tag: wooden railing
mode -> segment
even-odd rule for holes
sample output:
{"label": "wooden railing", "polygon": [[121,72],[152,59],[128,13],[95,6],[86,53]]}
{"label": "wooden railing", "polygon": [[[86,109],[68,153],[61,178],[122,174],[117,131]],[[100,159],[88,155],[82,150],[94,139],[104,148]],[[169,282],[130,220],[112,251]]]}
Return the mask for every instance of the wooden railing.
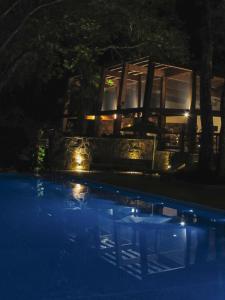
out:
{"label": "wooden railing", "polygon": [[[185,136],[182,132],[180,133],[170,133],[164,134],[161,140],[160,147],[163,149],[167,150],[171,150],[179,152],[188,152],[188,142],[186,134]],[[219,151],[219,133],[215,133],[213,139],[214,137],[214,152],[216,155]],[[198,153],[200,149],[200,139],[201,135],[199,132],[196,136],[196,152]]]}

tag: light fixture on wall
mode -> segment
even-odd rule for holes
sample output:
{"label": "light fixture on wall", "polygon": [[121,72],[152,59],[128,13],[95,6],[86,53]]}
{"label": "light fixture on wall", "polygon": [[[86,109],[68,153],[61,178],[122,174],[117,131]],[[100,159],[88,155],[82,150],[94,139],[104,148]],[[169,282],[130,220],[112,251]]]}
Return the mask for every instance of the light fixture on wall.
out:
{"label": "light fixture on wall", "polygon": [[76,157],[76,161],[78,165],[81,165],[83,160],[81,155],[79,154],[77,154]]}
{"label": "light fixture on wall", "polygon": [[83,170],[83,165],[84,159],[82,155],[78,152],[78,154],[75,150],[74,156],[75,166],[74,170],[79,170],[77,171],[82,170]]}
{"label": "light fixture on wall", "polygon": [[191,115],[190,114],[187,110],[184,114],[184,117],[187,118]]}

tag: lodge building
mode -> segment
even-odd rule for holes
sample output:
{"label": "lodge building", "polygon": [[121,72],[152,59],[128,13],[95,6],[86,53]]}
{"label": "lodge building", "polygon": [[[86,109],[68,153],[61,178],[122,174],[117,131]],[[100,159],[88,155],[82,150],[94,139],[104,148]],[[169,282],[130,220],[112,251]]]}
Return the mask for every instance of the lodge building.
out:
{"label": "lodge building", "polygon": [[[143,136],[147,137],[152,134],[157,134],[161,147],[167,149],[173,149],[178,151],[182,148],[185,149],[185,135],[190,114],[194,112],[196,115],[196,138],[201,132],[200,109],[200,77],[193,71],[186,68],[157,63],[151,62],[147,57],[133,62],[130,62],[108,68],[103,71],[99,95],[97,103],[91,114],[89,111],[85,115],[85,121],[94,128],[92,132],[93,136],[105,136],[138,137]],[[221,124],[220,117],[220,103],[222,90],[224,82],[223,78],[214,76],[212,80],[211,88],[213,116],[215,139],[215,151],[217,148],[217,139],[220,129]]]}

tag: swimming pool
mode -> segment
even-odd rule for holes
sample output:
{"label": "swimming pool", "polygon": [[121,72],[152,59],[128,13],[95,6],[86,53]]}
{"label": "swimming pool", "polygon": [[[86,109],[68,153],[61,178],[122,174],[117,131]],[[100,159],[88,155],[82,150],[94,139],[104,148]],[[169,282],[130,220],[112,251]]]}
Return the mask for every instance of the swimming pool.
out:
{"label": "swimming pool", "polygon": [[183,300],[202,299],[225,300],[225,214],[216,211],[203,209],[198,206],[191,207],[170,199],[120,189],[110,186],[62,178],[53,181],[39,177],[0,174],[0,181],[0,274],[0,300],[73,300],[80,299],[127,300],[164,299]]}

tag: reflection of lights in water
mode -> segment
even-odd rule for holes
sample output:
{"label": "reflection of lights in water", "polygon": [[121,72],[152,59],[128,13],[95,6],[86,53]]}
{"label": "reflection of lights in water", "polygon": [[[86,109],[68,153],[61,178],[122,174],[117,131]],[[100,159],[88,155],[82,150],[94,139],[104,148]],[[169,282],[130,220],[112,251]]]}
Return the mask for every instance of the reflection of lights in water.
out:
{"label": "reflection of lights in water", "polygon": [[44,188],[43,181],[39,179],[38,181],[37,179],[37,187],[36,185],[37,189],[37,197],[43,197],[44,195],[44,191],[45,189]]}
{"label": "reflection of lights in water", "polygon": [[178,236],[175,234],[173,234],[174,239],[176,237]]}
{"label": "reflection of lights in water", "polygon": [[131,208],[131,213],[134,215],[138,214],[138,212],[139,212],[137,208]]}
{"label": "reflection of lights in water", "polygon": [[180,224],[181,226],[185,226],[187,224],[183,221],[181,221]]}
{"label": "reflection of lights in water", "polygon": [[216,222],[216,219],[211,219],[211,222]]}
{"label": "reflection of lights in water", "polygon": [[109,213],[112,217],[113,215],[113,209],[109,209]]}
{"label": "reflection of lights in water", "polygon": [[85,197],[88,192],[88,187],[80,184],[74,184],[72,188],[72,194],[74,199],[78,201],[84,201],[85,199]]}
{"label": "reflection of lights in water", "polygon": [[197,215],[194,215],[193,218],[193,223],[197,223],[198,221]]}

